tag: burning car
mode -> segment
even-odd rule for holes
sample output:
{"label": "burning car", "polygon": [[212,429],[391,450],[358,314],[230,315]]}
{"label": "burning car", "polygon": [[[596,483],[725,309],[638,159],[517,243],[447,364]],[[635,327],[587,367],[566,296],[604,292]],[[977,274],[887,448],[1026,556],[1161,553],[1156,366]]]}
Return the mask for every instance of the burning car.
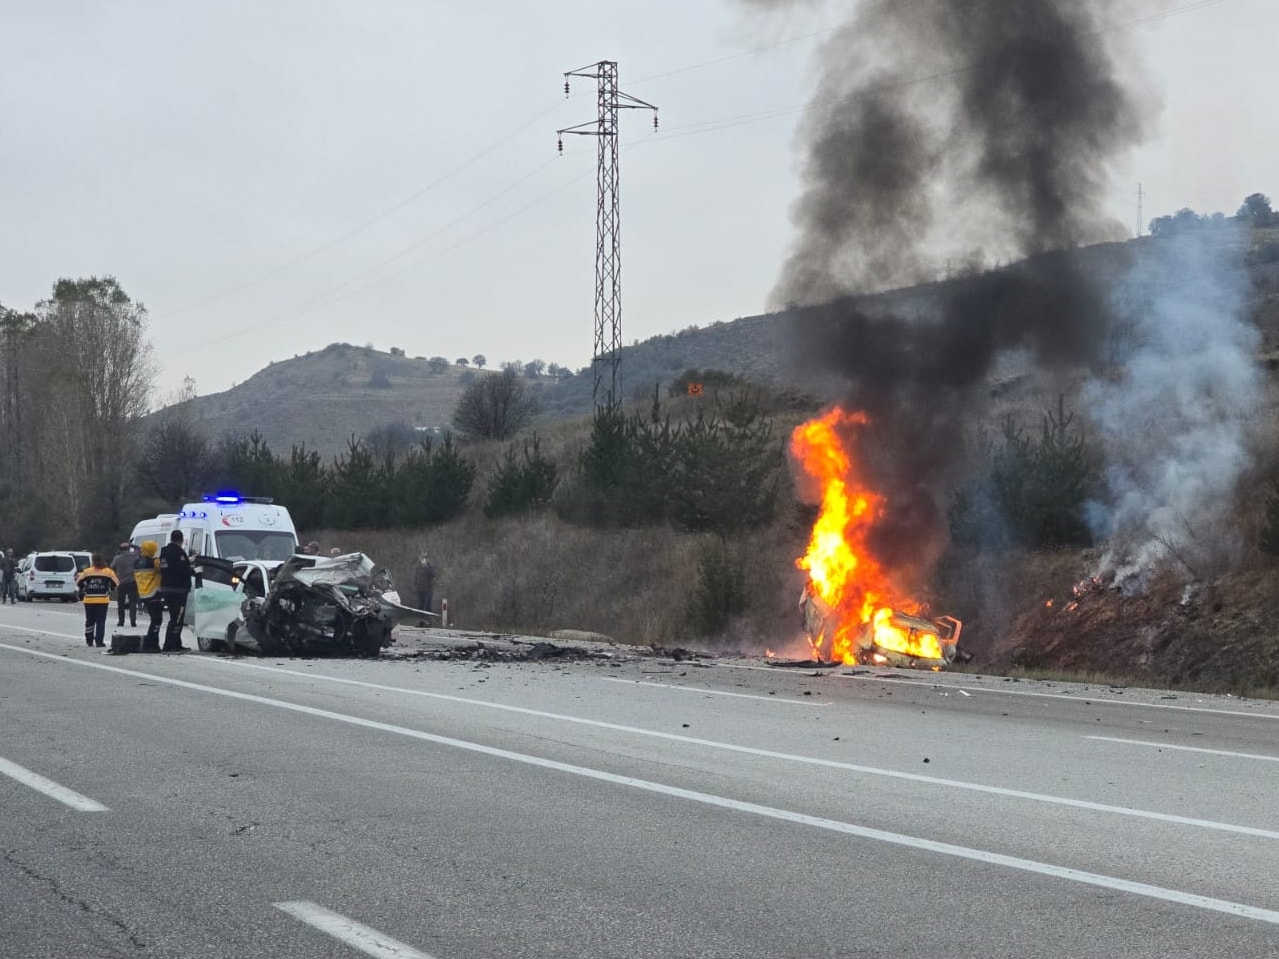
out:
{"label": "burning car", "polygon": [[799,602],[804,631],[814,657],[820,660],[826,655],[847,665],[871,665],[941,669],[964,657],[960,654],[958,645],[963,623],[955,617],[946,615],[931,619],[886,606],[875,609],[867,621],[849,626],[841,623],[841,617],[823,601],[811,582],[804,589]]}
{"label": "burning car", "polygon": [[799,425],[792,436],[791,453],[807,474],[821,502],[805,555],[796,560],[796,566],[808,574],[799,602],[805,636],[815,660],[858,664],[942,668],[956,660],[962,623],[951,615],[931,618],[923,614],[924,604],[912,599],[899,571],[876,556],[876,532],[889,508],[888,494],[872,489],[855,457],[851,439],[870,422],[865,413],[844,411],[837,407],[823,416]]}

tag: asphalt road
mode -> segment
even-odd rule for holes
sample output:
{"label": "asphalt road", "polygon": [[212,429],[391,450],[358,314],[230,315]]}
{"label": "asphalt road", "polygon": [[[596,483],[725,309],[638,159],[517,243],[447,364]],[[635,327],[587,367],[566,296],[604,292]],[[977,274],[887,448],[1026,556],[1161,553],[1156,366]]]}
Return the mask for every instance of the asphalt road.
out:
{"label": "asphalt road", "polygon": [[586,662],[353,661],[234,658],[195,654],[114,657],[83,647],[77,606],[0,607],[0,954],[8,959],[56,957],[320,957],[609,959],[875,957],[1274,957],[1279,947],[1279,705],[1219,698],[891,671],[786,669],[746,660],[687,661],[625,656]]}

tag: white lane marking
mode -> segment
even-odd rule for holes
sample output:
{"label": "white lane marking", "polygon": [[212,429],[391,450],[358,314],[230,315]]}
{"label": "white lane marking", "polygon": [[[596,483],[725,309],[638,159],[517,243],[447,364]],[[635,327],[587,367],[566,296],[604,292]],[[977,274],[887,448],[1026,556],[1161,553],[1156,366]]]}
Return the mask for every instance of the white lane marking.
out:
{"label": "white lane marking", "polygon": [[746,694],[695,687],[626,679],[614,677],[600,677],[603,681],[657,688],[669,689],[700,693],[711,695],[741,698],[793,705],[822,707],[831,705],[826,702],[807,701],[752,694]]}
{"label": "white lane marking", "polygon": [[913,849],[1123,892],[1238,917],[1279,925],[1279,911],[1046,863],[873,828],[729,798],[453,738],[337,712],[70,657],[0,644],[2,648],[67,664],[148,679],[152,681],[329,720],[376,731],[386,732],[469,752],[688,801]]}
{"label": "white lane marking", "polygon": [[0,758],[0,773],[5,775],[74,809],[85,812],[101,812],[108,811],[108,807],[6,759]]}
{"label": "white lane marking", "polygon": [[[402,694],[525,715],[748,755],[918,783],[1122,816],[1269,839],[1279,839],[1279,831],[1182,816],[957,780],[764,749],[539,710],[451,695],[231,660],[200,658],[200,662],[229,668],[254,670]],[[54,655],[0,643],[0,648],[46,656]],[[101,666],[106,669],[155,678],[152,674]],[[66,660],[86,665],[100,665],[76,660]]]}
{"label": "white lane marking", "polygon": [[1274,762],[1279,762],[1279,756],[1247,753],[1201,747],[1181,746],[1157,742],[1089,735],[1085,739],[1131,745],[1151,747],[1162,749],[1211,754],[1225,757]]}
{"label": "white lane marking", "polygon": [[[1255,712],[1158,703],[1147,703],[1107,698],[1102,694],[1089,694],[1081,693],[1076,695],[1058,694],[989,687],[969,687],[970,692],[1062,700],[1083,705],[1112,705],[1200,713],[1217,716],[1232,716],[1279,721],[1279,713]],[[962,687],[945,684],[899,679],[893,676],[882,676],[845,673],[833,673],[838,677],[868,681],[884,682],[894,685],[910,686],[966,692]]]}
{"label": "white lane marking", "polygon": [[255,670],[403,694],[531,716],[759,757],[988,794],[1161,822],[1270,839],[1279,839],[1279,831],[1270,830],[1131,808],[906,772],[840,761],[787,753],[540,710],[451,695],[237,661],[217,659],[203,661],[230,668]]}
{"label": "white lane marking", "polygon": [[376,930],[308,901],[274,902],[275,907],[304,923],[368,955],[396,959],[433,959],[429,955],[387,936]]}

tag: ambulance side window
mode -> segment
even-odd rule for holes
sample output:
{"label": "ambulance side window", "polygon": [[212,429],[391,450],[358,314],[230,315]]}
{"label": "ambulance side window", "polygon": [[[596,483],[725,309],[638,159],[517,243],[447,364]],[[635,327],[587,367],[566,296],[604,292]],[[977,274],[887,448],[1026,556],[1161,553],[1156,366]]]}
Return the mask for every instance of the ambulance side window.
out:
{"label": "ambulance side window", "polygon": [[188,555],[193,556],[204,555],[204,530],[197,529],[190,532],[189,540],[186,544]]}

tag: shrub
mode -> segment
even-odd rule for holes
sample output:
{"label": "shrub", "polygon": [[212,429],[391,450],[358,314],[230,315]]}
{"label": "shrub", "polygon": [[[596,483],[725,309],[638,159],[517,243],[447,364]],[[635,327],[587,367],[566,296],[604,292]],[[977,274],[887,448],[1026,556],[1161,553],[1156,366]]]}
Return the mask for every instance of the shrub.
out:
{"label": "shrub", "polygon": [[704,549],[698,560],[696,581],[689,599],[688,608],[688,623],[698,636],[709,637],[724,633],[733,619],[746,611],[746,591],[745,576],[740,564],[736,562],[723,542],[716,541]]}
{"label": "shrub", "polygon": [[459,400],[453,416],[453,425],[467,436],[478,438],[508,440],[528,424],[535,412],[535,401],[516,370],[507,369],[501,373],[478,377],[466,387]]}
{"label": "shrub", "polygon": [[1258,541],[1260,551],[1270,556],[1279,556],[1279,479],[1272,479],[1269,485]]}
{"label": "shrub", "polygon": [[524,443],[522,461],[517,459],[514,445],[508,448],[506,454],[490,479],[483,511],[489,518],[542,510],[550,503],[559,480],[556,464],[541,453],[539,438],[535,435]]}
{"label": "shrub", "polygon": [[615,405],[596,410],[590,438],[579,459],[577,474],[556,506],[563,517],[596,526],[631,527],[669,522],[686,531],[727,533],[767,525],[775,514],[779,476],[783,462],[780,445],[772,437],[772,421],[763,416],[752,396],[745,393],[721,404],[718,400],[710,416],[698,409],[692,419],[673,426],[656,402],[648,418],[636,413],[627,416]]}
{"label": "shrub", "polygon": [[1045,413],[1039,442],[1032,441],[1009,419],[1004,422],[1001,445],[986,443],[987,471],[955,493],[949,512],[952,541],[957,545],[993,549],[1014,545],[1037,548],[1090,545],[1091,535],[1083,517],[1084,505],[1098,477],[1098,464],[1084,437],[1072,427],[1074,416],[1066,412],[1061,399],[1056,413]]}

